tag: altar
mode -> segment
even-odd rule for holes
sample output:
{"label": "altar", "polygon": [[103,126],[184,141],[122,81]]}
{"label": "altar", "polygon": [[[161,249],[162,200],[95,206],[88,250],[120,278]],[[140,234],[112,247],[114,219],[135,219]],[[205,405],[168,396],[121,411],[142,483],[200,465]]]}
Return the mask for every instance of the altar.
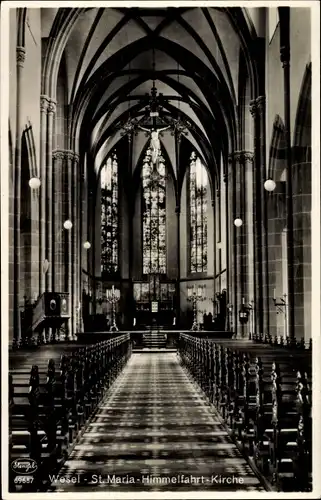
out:
{"label": "altar", "polygon": [[159,275],[150,275],[148,281],[135,282],[133,285],[134,309],[135,318],[134,322],[136,327],[144,327],[148,326],[152,328],[163,327],[171,328],[172,327],[176,313],[175,311],[176,287],[175,281],[162,281]]}

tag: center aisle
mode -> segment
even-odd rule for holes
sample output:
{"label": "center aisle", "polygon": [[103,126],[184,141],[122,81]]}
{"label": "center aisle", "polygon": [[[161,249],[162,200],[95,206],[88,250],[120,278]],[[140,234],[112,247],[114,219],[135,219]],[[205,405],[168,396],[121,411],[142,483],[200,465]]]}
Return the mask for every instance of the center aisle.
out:
{"label": "center aisle", "polygon": [[216,412],[206,401],[200,389],[192,382],[180,364],[176,353],[134,353],[102,404],[59,474],[59,478],[52,482],[52,491],[60,492],[103,491],[152,491],[227,490],[234,491],[247,490],[264,491],[263,487],[224,429],[217,416]]}

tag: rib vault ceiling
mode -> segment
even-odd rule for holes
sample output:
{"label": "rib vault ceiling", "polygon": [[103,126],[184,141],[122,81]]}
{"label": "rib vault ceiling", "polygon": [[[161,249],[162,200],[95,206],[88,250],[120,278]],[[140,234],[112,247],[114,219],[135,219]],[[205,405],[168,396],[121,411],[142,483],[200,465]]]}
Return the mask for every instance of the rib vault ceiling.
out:
{"label": "rib vault ceiling", "polygon": [[[141,99],[151,90],[154,79],[158,92],[164,95],[164,108],[167,113],[188,119],[192,126],[188,139],[208,163],[215,163],[220,154],[227,150],[229,141],[236,135],[240,54],[246,43],[245,38],[253,36],[248,19],[241,13],[234,15],[226,8],[99,8],[79,9],[79,15],[67,41],[61,63],[64,67],[67,84],[67,96],[70,125],[74,135],[78,134],[80,146],[90,153],[97,167],[101,161],[121,138],[118,124],[128,118],[141,116],[144,108]],[[68,9],[43,9],[42,20],[43,37],[54,37]],[[243,35],[239,24],[243,22]]]}

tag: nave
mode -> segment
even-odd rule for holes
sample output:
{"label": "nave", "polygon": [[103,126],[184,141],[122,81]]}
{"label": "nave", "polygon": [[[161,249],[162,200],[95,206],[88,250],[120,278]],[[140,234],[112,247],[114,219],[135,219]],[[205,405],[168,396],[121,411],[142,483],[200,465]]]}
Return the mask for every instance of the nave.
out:
{"label": "nave", "polygon": [[[199,387],[193,382],[181,365],[177,353],[134,353],[123,371],[98,409],[80,440],[59,474],[64,482],[54,481],[51,486],[52,490],[58,492],[95,491],[106,491],[116,489],[126,491],[136,489],[140,491],[197,490],[247,490],[264,491],[264,488],[229,436],[216,410],[208,403]],[[77,477],[77,483],[66,483],[66,478]]]}
{"label": "nave", "polygon": [[[318,290],[313,284],[318,257],[311,249],[313,238],[312,222],[319,219],[313,191],[319,196],[319,183],[313,179],[312,116],[318,107],[312,105],[312,39],[313,0],[300,7],[222,7],[205,2],[204,6],[112,7],[36,7],[27,5],[3,9],[2,23],[9,28],[9,64],[3,73],[8,82],[7,140],[3,194],[8,213],[4,218],[5,251],[1,287],[7,296],[2,315],[9,360],[9,378],[5,360],[3,378],[8,379],[9,395],[2,403],[8,418],[9,445],[6,454],[10,492],[101,491],[195,490],[252,490],[315,492],[316,473],[312,484],[312,390],[312,353],[320,351],[314,340],[321,330],[314,316],[313,302],[319,315]],[[244,479],[244,484],[231,484],[221,481],[229,474]],[[189,474],[221,479],[188,483]],[[142,476],[178,479],[173,482],[142,481]],[[112,484],[99,483],[99,474],[115,476]]]}
{"label": "nave", "polygon": [[[61,344],[42,345],[24,354],[20,351],[11,356],[9,376],[9,427],[10,491],[28,492],[108,490],[117,487],[124,490],[167,489],[219,489],[267,491],[312,491],[312,394],[311,363],[312,345],[267,343],[262,340],[243,341],[202,337],[181,332],[176,340],[176,350],[135,349],[129,332],[121,334],[92,344]],[[21,476],[20,469],[28,465],[32,470],[28,476]]]}

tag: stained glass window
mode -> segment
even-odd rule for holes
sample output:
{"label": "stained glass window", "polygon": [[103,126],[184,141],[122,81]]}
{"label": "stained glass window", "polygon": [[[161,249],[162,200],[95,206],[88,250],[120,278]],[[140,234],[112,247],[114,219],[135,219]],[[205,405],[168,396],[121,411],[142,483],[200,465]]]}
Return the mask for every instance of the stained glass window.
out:
{"label": "stained glass window", "polygon": [[142,169],[143,211],[143,274],[166,274],[166,196],[165,173],[165,162],[160,150],[158,158],[155,164],[152,163],[151,150],[148,149],[145,156]]}
{"label": "stained glass window", "polygon": [[100,176],[101,182],[101,271],[107,273],[114,273],[118,271],[118,165],[116,153],[113,153],[108,159],[105,165],[102,167]]}
{"label": "stained glass window", "polygon": [[195,152],[193,152],[190,159],[189,183],[189,187],[190,231],[190,266],[191,272],[207,272],[207,200],[208,178],[207,172],[205,167],[197,156]]}

